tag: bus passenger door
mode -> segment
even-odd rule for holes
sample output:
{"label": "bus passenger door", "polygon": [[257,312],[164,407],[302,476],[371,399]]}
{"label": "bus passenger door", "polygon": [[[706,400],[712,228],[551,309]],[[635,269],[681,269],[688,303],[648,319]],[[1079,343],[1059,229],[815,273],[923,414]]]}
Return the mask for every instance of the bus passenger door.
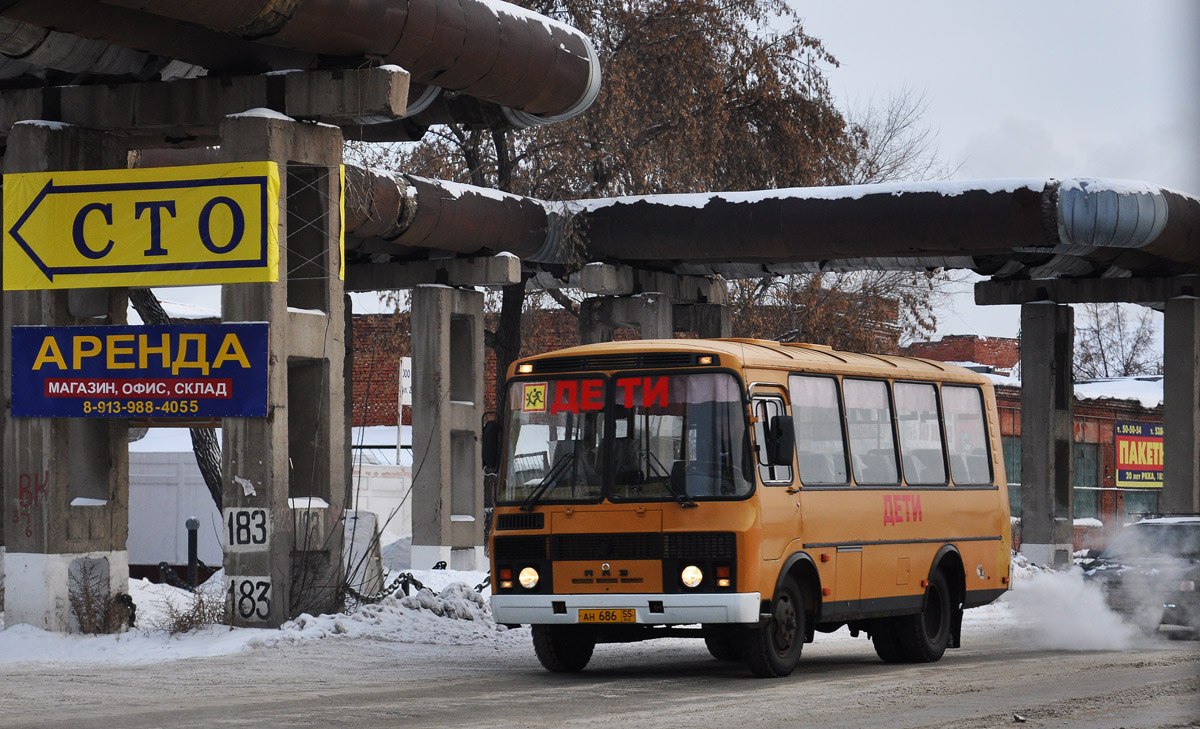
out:
{"label": "bus passenger door", "polygon": [[783,553],[787,545],[800,534],[801,516],[799,496],[794,479],[794,445],[788,454],[772,453],[772,422],[778,428],[785,422],[790,432],[791,426],[786,409],[786,397],[783,389],[774,387],[757,387],[751,395],[755,457],[759,480],[759,494],[761,533],[761,554],[764,560],[777,560],[787,556]]}

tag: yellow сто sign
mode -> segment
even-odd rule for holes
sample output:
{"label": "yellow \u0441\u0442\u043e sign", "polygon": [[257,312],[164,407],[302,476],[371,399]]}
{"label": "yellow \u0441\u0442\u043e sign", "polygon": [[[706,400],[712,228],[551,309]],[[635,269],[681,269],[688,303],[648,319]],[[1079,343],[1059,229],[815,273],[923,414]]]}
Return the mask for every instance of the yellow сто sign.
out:
{"label": "yellow \u0441\u0442\u043e sign", "polygon": [[166,286],[278,281],[279,275],[278,235],[280,184],[278,166],[270,161],[165,168],[11,174],[3,178],[3,289],[26,290],[134,286]]}

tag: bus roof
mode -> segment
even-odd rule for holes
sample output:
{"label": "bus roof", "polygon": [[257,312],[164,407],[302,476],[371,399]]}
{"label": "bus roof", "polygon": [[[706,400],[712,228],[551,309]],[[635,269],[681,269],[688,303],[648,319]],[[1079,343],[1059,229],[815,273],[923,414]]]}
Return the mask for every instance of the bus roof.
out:
{"label": "bus roof", "polygon": [[[519,363],[552,360],[565,360],[553,371],[604,371],[630,368],[630,364],[610,365],[606,363],[604,355],[680,352],[719,355],[723,366],[738,369],[748,367],[797,371],[864,374],[887,377],[944,380],[978,383],[990,382],[985,376],[959,366],[922,358],[858,353],[836,350],[823,345],[796,343],[782,343],[770,340],[736,339],[666,339],[632,340],[583,345],[520,359],[513,366],[513,373]],[[655,368],[653,361],[645,361],[639,368]],[[568,363],[572,359],[579,359],[578,364]]]}

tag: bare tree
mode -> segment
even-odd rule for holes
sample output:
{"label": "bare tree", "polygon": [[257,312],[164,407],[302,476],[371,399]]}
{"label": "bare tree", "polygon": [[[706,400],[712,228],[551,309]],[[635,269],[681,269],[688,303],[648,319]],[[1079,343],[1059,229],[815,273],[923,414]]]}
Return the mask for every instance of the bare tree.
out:
{"label": "bare tree", "polygon": [[936,130],[924,122],[929,103],[924,93],[917,93],[906,87],[878,107],[872,102],[863,107],[850,109],[846,118],[863,134],[864,144],[847,176],[849,181],[855,184],[871,184],[885,182],[948,179],[957,171],[957,166],[951,166],[940,157]]}
{"label": "bare tree", "polygon": [[1155,324],[1153,311],[1149,308],[1118,304],[1093,304],[1076,305],[1077,317],[1075,343],[1074,374],[1077,379],[1103,378],[1158,374],[1162,373],[1162,359],[1155,342]]}

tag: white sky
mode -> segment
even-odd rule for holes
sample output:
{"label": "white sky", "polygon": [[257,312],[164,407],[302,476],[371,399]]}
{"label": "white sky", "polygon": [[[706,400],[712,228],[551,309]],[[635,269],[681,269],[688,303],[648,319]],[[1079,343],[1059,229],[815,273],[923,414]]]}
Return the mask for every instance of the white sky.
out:
{"label": "white sky", "polygon": [[[827,72],[832,89],[842,108],[878,106],[905,89],[924,94],[928,105],[925,121],[938,132],[941,158],[957,169],[956,180],[1019,177],[1099,177],[1142,180],[1200,195],[1200,3],[1193,0],[1090,0],[1086,3],[1055,0],[1009,0],[987,4],[954,0],[910,0],[884,3],[861,0],[791,0],[809,34],[821,39],[842,65]],[[968,286],[940,313],[938,334],[965,333],[1015,337],[1019,322],[1018,306],[976,308]]]}

